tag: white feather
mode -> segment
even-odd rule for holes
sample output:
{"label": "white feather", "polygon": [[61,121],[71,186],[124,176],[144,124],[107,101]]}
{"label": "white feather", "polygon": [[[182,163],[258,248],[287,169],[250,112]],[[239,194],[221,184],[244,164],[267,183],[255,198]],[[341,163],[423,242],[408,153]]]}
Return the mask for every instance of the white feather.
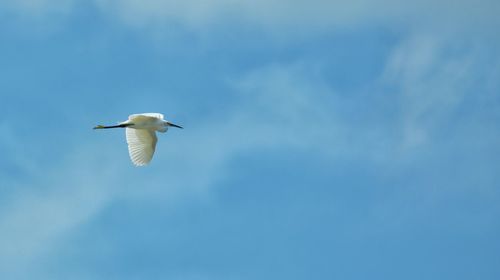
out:
{"label": "white feather", "polygon": [[151,160],[155,151],[157,140],[156,134],[154,130],[142,129],[126,128],[126,137],[128,145],[128,149],[130,158],[134,165],[139,166],[143,166],[148,164]]}

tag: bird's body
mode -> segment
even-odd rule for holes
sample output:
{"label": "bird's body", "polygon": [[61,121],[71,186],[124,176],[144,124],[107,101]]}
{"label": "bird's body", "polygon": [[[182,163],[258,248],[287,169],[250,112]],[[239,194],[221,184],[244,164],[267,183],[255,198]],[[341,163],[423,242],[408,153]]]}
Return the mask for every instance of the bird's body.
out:
{"label": "bird's body", "polygon": [[139,166],[147,165],[151,160],[153,156],[157,142],[156,131],[163,133],[167,131],[169,126],[180,128],[182,127],[169,122],[165,120],[162,114],[158,113],[144,113],[140,114],[134,114],[129,116],[128,120],[125,121],[113,126],[108,126],[98,125],[93,129],[126,128],[126,136],[130,158],[134,165]]}
{"label": "bird's body", "polygon": [[158,113],[145,113],[141,114],[134,114],[129,116],[128,120],[119,124],[125,124],[128,128],[139,129],[144,129],[153,130],[161,132],[166,132],[168,128],[167,121],[163,120],[163,115]]}

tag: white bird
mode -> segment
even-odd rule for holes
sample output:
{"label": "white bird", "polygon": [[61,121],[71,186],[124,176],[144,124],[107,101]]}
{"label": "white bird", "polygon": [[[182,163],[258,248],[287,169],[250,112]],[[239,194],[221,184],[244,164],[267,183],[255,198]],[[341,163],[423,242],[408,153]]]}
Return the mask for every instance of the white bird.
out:
{"label": "white bird", "polygon": [[155,149],[157,141],[156,131],[163,133],[167,131],[169,126],[180,128],[182,127],[165,120],[163,115],[159,113],[142,113],[140,114],[136,114],[130,115],[126,121],[122,122],[117,125],[111,126],[98,125],[93,128],[95,129],[126,128],[126,138],[128,145],[129,156],[133,164],[137,166],[143,166],[148,164],[152,159]]}

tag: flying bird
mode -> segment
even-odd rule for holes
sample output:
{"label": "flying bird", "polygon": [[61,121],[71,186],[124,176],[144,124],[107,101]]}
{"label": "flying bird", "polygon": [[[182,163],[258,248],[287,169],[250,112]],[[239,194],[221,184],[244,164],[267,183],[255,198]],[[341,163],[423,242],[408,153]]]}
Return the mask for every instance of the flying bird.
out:
{"label": "flying bird", "polygon": [[140,114],[134,114],[129,116],[127,120],[116,125],[110,126],[98,125],[93,128],[96,129],[125,128],[126,132],[126,138],[128,145],[129,156],[133,164],[137,166],[143,166],[148,164],[152,159],[155,149],[157,141],[156,131],[163,133],[167,131],[169,127],[173,127],[182,128],[182,127],[165,120],[163,115],[159,113],[142,113]]}

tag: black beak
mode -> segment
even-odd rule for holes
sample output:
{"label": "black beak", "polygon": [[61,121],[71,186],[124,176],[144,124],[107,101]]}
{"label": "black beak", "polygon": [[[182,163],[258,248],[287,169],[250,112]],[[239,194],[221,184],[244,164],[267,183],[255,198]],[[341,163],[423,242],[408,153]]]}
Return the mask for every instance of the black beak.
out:
{"label": "black beak", "polygon": [[184,128],[180,126],[169,122],[167,122],[168,125],[174,127],[182,129]]}

